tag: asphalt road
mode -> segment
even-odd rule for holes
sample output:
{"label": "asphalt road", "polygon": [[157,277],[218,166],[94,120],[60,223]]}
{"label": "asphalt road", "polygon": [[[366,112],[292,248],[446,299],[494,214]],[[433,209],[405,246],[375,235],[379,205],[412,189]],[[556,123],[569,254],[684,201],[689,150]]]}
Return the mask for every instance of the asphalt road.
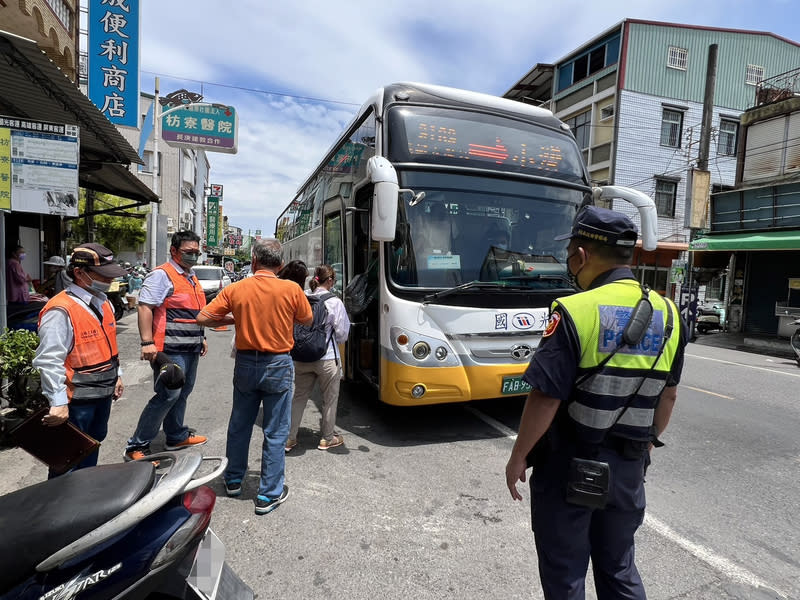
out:
{"label": "asphalt road", "polygon": [[[541,598],[528,502],[513,503],[505,487],[503,472],[523,404],[515,398],[462,405],[400,409],[379,404],[370,389],[347,385],[340,400],[338,425],[346,445],[326,452],[317,451],[319,412],[309,404],[300,431],[298,447],[287,456],[288,500],[270,515],[255,516],[252,503],[260,464],[261,432],[254,428],[249,475],[241,498],[226,498],[220,481],[212,485],[219,495],[211,526],[226,545],[231,566],[261,597],[272,596],[286,600],[322,597],[357,599],[387,598]],[[800,598],[800,519],[797,515],[800,407],[794,385],[800,385],[800,371],[793,361],[690,344],[676,412],[648,475],[648,516],[637,536],[637,561],[651,599],[737,599]],[[232,332],[209,331],[210,353],[203,360],[187,414],[187,423],[210,438],[205,454],[224,454],[233,362],[229,355]],[[140,352],[133,313],[121,321],[119,337],[127,390],[112,412],[109,436],[100,450],[100,463],[117,462],[151,389],[148,366],[134,359]],[[17,448],[0,453],[0,491],[5,492],[44,480],[46,469]],[[589,575],[587,598],[594,598]]]}

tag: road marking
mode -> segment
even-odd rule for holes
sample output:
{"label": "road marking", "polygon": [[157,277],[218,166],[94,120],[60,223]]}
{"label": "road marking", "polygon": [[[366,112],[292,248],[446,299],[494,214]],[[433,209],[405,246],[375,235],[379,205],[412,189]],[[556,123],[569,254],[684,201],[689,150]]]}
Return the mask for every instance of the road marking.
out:
{"label": "road marking", "polygon": [[498,421],[476,409],[468,406],[465,409],[479,419],[483,421],[500,432],[511,440],[517,440],[517,432]]}
{"label": "road marking", "polygon": [[744,364],[725,360],[702,356],[690,354],[687,353],[686,356],[703,360],[707,360],[742,367],[765,371],[767,372],[785,375],[793,377],[800,377],[800,373],[793,373],[781,370]]}
{"label": "road marking", "polygon": [[734,400],[735,398],[726,395],[713,392],[703,389],[687,385],[679,384],[683,387],[696,391],[719,397],[731,400]]}
{"label": "road marking", "polygon": [[[756,588],[763,588],[774,592],[784,599],[788,598],[787,594],[771,586],[754,574],[702,545],[693,542],[680,535],[667,525],[649,514],[645,514],[644,524],[658,534],[687,551],[698,559],[732,580]],[[518,437],[516,432],[495,419],[472,407],[465,407],[466,410],[513,441]],[[696,388],[689,388],[704,392],[719,395]]]}
{"label": "road marking", "polygon": [[775,592],[782,598],[788,598],[787,594],[771,586],[754,574],[731,561],[715,553],[711,550],[700,544],[695,543],[685,538],[676,532],[667,525],[649,514],[645,514],[644,524],[659,534],[681,547],[700,560],[734,581],[758,588],[764,588]]}

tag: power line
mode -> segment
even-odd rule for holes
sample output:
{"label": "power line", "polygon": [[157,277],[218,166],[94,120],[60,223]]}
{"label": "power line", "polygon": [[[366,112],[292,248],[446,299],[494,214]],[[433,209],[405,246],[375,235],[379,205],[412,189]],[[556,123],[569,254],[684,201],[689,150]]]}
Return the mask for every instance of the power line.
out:
{"label": "power line", "polygon": [[216,82],[211,82],[159,73],[144,70],[140,72],[156,76],[179,81],[187,81],[201,84],[201,86],[207,85],[257,93],[268,95],[284,97],[300,100],[310,101],[331,104],[335,104],[358,107],[361,104],[312,97],[308,97],[266,90]]}

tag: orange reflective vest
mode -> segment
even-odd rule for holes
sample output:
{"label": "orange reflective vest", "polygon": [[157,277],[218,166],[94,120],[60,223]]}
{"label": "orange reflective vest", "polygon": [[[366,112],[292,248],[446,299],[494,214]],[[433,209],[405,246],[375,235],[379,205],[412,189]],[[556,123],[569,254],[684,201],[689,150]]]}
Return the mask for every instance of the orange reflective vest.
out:
{"label": "orange reflective vest", "polygon": [[89,403],[113,396],[118,376],[119,365],[114,311],[109,302],[103,303],[103,320],[102,325],[96,315],[87,311],[84,302],[63,290],[47,302],[40,314],[39,325],[43,317],[50,309],[62,310],[67,314],[73,329],[73,343],[65,362],[66,372],[67,395],[71,403]]}
{"label": "orange reflective vest", "polygon": [[156,267],[166,272],[173,286],[173,293],[166,298],[164,302],[153,311],[153,330],[154,342],[158,350],[168,353],[183,352],[183,353],[200,352],[202,348],[203,336],[203,328],[196,323],[196,316],[206,305],[205,294],[196,276],[191,275],[191,281],[181,274],[169,262]]}

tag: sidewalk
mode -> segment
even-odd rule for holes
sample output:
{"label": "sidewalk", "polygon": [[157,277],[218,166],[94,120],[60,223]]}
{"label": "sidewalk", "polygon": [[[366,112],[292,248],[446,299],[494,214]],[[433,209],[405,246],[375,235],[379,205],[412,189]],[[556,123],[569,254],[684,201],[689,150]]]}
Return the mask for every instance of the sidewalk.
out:
{"label": "sidewalk", "polygon": [[788,339],[765,335],[721,332],[714,332],[705,334],[697,334],[693,344],[712,346],[777,357],[795,359],[796,357],[790,346]]}

